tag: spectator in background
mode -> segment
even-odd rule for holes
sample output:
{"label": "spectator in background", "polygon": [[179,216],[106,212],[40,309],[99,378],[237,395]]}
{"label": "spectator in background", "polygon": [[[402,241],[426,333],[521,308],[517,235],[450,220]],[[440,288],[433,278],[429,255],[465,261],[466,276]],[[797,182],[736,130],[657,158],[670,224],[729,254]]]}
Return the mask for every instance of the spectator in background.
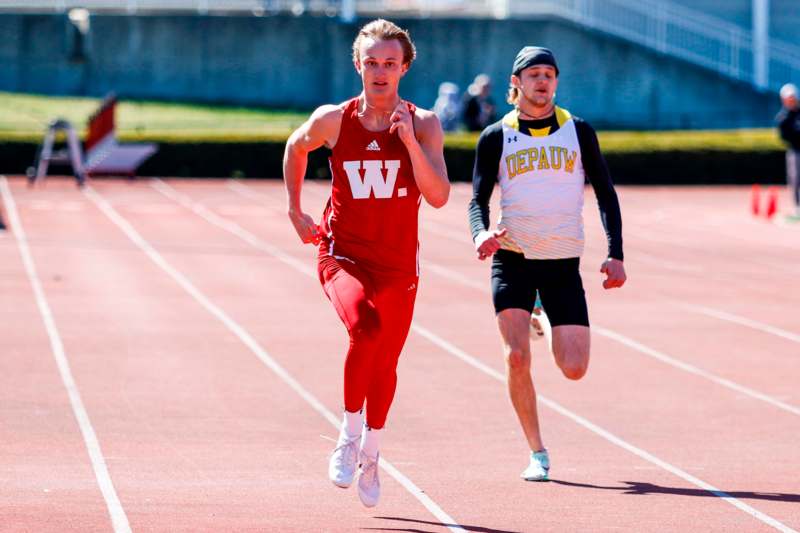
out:
{"label": "spectator in background", "polygon": [[786,160],[787,180],[794,204],[794,217],[800,217],[800,106],[798,106],[798,88],[792,84],[785,84],[779,92],[783,108],[776,117],[781,137],[787,144]]}
{"label": "spectator in background", "polygon": [[439,87],[438,95],[433,108],[434,113],[438,116],[444,131],[454,131],[458,128],[461,108],[459,98],[459,89],[457,85],[451,82],[442,82]]}
{"label": "spectator in background", "polygon": [[485,74],[479,74],[468,88],[464,103],[463,116],[463,120],[466,128],[470,131],[481,131],[490,124],[496,121],[496,105],[490,95],[491,89],[491,82],[489,76]]}

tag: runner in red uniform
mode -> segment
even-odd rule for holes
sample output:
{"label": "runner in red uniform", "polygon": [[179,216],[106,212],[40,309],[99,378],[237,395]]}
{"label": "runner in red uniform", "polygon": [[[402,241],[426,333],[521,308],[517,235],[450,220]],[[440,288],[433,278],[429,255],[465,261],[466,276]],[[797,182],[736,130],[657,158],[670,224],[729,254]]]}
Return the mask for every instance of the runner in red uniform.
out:
{"label": "runner in red uniform", "polygon": [[[344,368],[344,413],[340,434],[329,464],[329,476],[336,486],[349,487],[360,462],[358,483],[360,500],[368,507],[376,505],[379,497],[378,441],[396,390],[396,365],[411,324],[419,272],[418,255],[418,212],[422,197],[437,209],[446,203],[450,191],[444,162],[442,129],[435,115],[399,98],[399,83],[415,57],[415,49],[406,31],[381,18],[363,26],[353,44],[353,62],[363,84],[362,94],[342,104],[321,106],[288,140],[284,158],[284,178],[287,188],[290,218],[302,242],[319,244],[318,273],[325,292],[348,330],[350,341]],[[331,149],[330,166],[333,174],[332,193],[319,225],[301,208],[301,189],[309,152],[324,145]]]}

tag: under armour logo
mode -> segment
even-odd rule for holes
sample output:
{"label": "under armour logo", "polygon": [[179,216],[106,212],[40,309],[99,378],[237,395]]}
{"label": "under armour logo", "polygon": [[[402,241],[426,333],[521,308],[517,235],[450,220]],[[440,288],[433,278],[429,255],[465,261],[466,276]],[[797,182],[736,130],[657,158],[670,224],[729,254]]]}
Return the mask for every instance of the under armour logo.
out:
{"label": "under armour logo", "polygon": [[366,150],[369,151],[380,151],[380,148],[376,140],[373,140],[367,145]]}
{"label": "under armour logo", "polygon": [[508,139],[508,143],[515,142],[517,142],[517,137],[516,135],[512,137],[509,137]]}

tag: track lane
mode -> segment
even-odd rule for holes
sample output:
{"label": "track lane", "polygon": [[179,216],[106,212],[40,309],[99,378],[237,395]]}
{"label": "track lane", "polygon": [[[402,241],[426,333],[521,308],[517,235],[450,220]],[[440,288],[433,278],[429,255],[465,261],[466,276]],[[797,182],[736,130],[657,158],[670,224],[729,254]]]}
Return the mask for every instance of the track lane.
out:
{"label": "track lane", "polygon": [[[272,224],[271,223],[269,224],[272,229]],[[249,221],[252,225],[252,221],[253,220]],[[183,192],[187,192],[189,191],[185,191]],[[424,286],[424,281],[423,284]],[[457,322],[456,320],[455,322]],[[244,224],[244,221],[243,222]],[[285,236],[285,233],[284,234]]]}
{"label": "track lane", "polygon": [[[329,424],[299,399],[234,337],[166,277],[77,191],[50,185],[36,195],[82,202],[84,213],[38,211],[48,242],[69,241],[65,246],[32,246],[39,263],[47,266],[46,275],[60,275],[65,281],[59,294],[49,294],[78,383],[108,461],[109,468],[133,530],[205,531],[278,529],[288,531],[318,530],[323,525],[333,531],[347,531],[375,524],[351,492],[346,499],[331,489],[325,475],[331,432]],[[215,243],[206,238],[163,243],[175,253],[196,263],[208,257],[244,257],[257,255],[229,240]],[[387,482],[387,509],[401,516],[429,519],[429,513],[398,486]],[[141,203],[134,209],[145,217],[163,216],[174,223],[174,211]],[[315,513],[299,512],[305,502],[314,502]],[[326,517],[346,515],[346,523],[328,522]],[[136,194],[128,187],[122,194]],[[40,238],[31,231],[33,243]]]}
{"label": "track lane", "polygon": [[0,235],[0,295],[0,337],[3,347],[0,359],[0,455],[0,523],[10,530],[53,531],[110,529],[112,525],[92,464],[54,355],[52,342],[43,321],[42,304],[47,308],[47,301],[37,301],[31,280],[46,288],[59,287],[60,277],[41,278],[36,271],[25,271],[28,264],[25,227],[20,231],[19,208],[4,179],[0,176],[0,202],[8,229]]}

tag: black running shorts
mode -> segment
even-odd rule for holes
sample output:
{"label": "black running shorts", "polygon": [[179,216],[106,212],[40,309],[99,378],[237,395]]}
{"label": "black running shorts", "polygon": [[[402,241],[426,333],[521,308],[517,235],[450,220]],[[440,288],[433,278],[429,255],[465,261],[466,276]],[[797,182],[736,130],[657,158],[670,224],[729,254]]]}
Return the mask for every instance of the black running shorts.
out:
{"label": "black running shorts", "polygon": [[523,309],[532,313],[538,289],[542,305],[552,326],[567,325],[580,325],[589,326],[587,305],[579,271],[580,258],[552,259],[526,259],[523,254],[501,249],[494,254],[491,275],[493,300],[496,313],[511,308]]}

